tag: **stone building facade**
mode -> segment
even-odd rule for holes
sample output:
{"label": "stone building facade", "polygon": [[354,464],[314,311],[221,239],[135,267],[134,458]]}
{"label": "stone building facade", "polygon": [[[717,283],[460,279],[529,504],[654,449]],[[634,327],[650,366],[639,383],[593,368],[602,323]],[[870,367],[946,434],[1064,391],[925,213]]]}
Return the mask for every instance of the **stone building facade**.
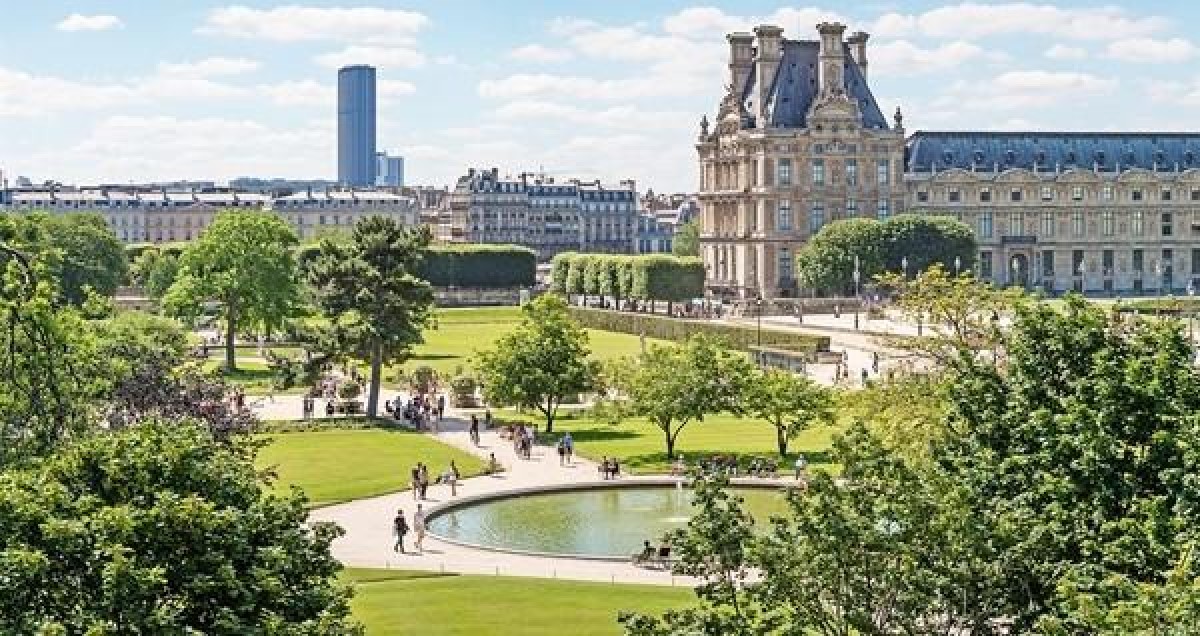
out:
{"label": "stone building facade", "polygon": [[587,182],[578,180],[558,181],[551,178],[525,173],[512,177],[501,177],[497,168],[484,170],[471,169],[459,179],[449,198],[451,240],[476,243],[510,243],[531,247],[543,261],[563,251],[577,251],[622,253],[630,251],[636,234],[635,224],[638,206],[638,195],[634,181],[623,181],[615,187],[607,187],[597,181]]}
{"label": "stone building facade", "polygon": [[1200,133],[1068,133],[916,132],[909,140],[905,179],[912,210],[954,216],[974,229],[979,248],[976,275],[1001,284],[1017,284],[1053,292],[1074,291],[1128,295],[1181,292],[1200,289]]}
{"label": "stone building facade", "polygon": [[823,23],[817,26],[818,40],[787,40],[779,27],[764,25],[749,33],[730,33],[727,89],[712,127],[704,118],[696,146],[700,161],[701,254],[706,267],[709,292],[720,297],[746,299],[792,297],[799,291],[794,272],[795,251],[824,225],[835,220],[864,216],[882,219],[905,210],[903,164],[905,139],[899,110],[889,125],[867,85],[867,34],[859,32],[845,38],[843,24]]}

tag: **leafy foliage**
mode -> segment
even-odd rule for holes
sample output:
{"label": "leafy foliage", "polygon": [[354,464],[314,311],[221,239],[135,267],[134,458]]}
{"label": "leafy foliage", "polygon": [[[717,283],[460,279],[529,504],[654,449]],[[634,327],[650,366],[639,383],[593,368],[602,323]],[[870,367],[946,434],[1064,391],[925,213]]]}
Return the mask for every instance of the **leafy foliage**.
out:
{"label": "leafy foliage", "polygon": [[699,257],[699,224],[695,221],[689,221],[678,226],[672,239],[672,252],[675,256],[684,257]]}
{"label": "leafy foliage", "polygon": [[522,321],[512,332],[500,338],[492,349],[479,353],[478,368],[488,400],[498,404],[513,405],[538,409],[545,418],[547,433],[552,432],[555,415],[564,398],[589,390],[597,373],[596,363],[588,360],[588,337],[586,331],[569,317],[565,300],[559,296],[547,293],[522,307]]}
{"label": "leafy foliage", "polygon": [[838,221],[824,226],[797,254],[797,277],[807,286],[822,292],[840,294],[854,293],[853,274],[856,256],[859,260],[860,281],[866,282],[885,272],[902,271],[902,259],[908,259],[908,272],[921,272],[937,262],[952,272],[958,257],[962,272],[971,269],[975,256],[975,244],[972,231],[968,226],[950,217],[932,216],[899,215],[883,221],[861,218]]}
{"label": "leafy foliage", "polygon": [[179,271],[179,256],[172,252],[153,249],[147,249],[140,252],[134,261],[130,271],[130,275],[134,283],[140,285],[146,292],[150,298],[160,301],[174,283]]}
{"label": "leafy foliage", "polygon": [[778,369],[755,370],[744,384],[744,389],[740,399],[740,410],[754,417],[765,420],[775,428],[778,452],[782,457],[787,454],[788,441],[815,422],[828,423],[834,421],[833,397],[830,391],[804,376]]}
{"label": "leafy foliage", "polygon": [[111,297],[126,278],[128,268],[123,247],[102,218],[94,214],[47,215],[43,213],[7,216],[0,220],[0,241],[24,253],[33,261],[45,267],[41,279],[54,282],[55,300],[79,306],[86,300],[88,288],[103,296]]}
{"label": "leafy foliage", "polygon": [[744,355],[726,350],[719,341],[700,335],[694,335],[679,346],[652,346],[637,360],[611,377],[612,386],[620,393],[619,405],[626,414],[646,418],[664,433],[665,450],[669,458],[673,459],[678,436],[689,423],[703,420],[706,415],[737,410],[753,366]]}
{"label": "leafy foliage", "polygon": [[424,252],[432,238],[427,228],[405,228],[392,219],[374,216],[363,219],[356,223],[349,243],[323,242],[320,256],[310,270],[309,281],[315,292],[320,309],[330,323],[329,330],[337,333],[336,337],[326,339],[325,343],[337,346],[341,351],[369,361],[370,367],[367,414],[373,418],[378,412],[383,365],[405,361],[410,354],[413,346],[422,341],[421,331],[429,321],[433,297],[430,285],[416,276]]}
{"label": "leafy foliage", "polygon": [[328,550],[340,531],[329,524],[309,524],[304,499],[297,493],[283,498],[266,493],[246,449],[215,443],[205,430],[182,423],[150,424],[88,439],[61,450],[37,466],[0,475],[0,632],[28,634],[205,633],[216,634],[358,634],[349,618],[348,593],[333,581],[340,567]]}
{"label": "leafy foliage", "polygon": [[415,275],[438,287],[495,288],[529,287],[535,285],[537,257],[534,251],[526,247],[511,245],[495,245],[462,244],[430,246]]}
{"label": "leafy foliage", "polygon": [[191,243],[181,257],[178,275],[164,298],[164,306],[172,315],[190,317],[200,315],[208,302],[218,302],[225,325],[225,368],[231,371],[236,369],[235,339],[240,327],[252,327],[270,331],[282,327],[284,320],[295,313],[298,300],[298,286],[292,248],[298,240],[287,222],[271,212],[222,212],[199,238]]}

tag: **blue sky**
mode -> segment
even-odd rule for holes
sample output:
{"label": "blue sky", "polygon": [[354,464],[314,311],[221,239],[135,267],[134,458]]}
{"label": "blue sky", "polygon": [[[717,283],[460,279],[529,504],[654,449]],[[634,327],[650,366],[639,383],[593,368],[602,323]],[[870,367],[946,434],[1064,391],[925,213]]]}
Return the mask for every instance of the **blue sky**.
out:
{"label": "blue sky", "polygon": [[504,174],[530,170],[611,180],[631,178],[656,191],[691,190],[697,180],[693,144],[699,118],[715,109],[727,77],[724,33],[764,22],[779,24],[790,38],[813,38],[816,22],[834,18],[872,34],[868,49],[870,83],[885,112],[902,105],[907,129],[1200,130],[1200,49],[1185,26],[1200,19],[1200,9],[1184,2],[1040,3],[827,2],[820,5],[784,5],[774,2],[583,2],[448,0],[437,2],[217,2],[170,0],[78,1],[0,2],[4,27],[0,42],[0,168],[7,174],[74,183],[190,179],[226,180],[241,175],[327,178],[335,174],[334,71],[342,63],[373,63],[380,68],[379,146],[406,155],[409,184],[448,185],[469,166],[498,166]]}

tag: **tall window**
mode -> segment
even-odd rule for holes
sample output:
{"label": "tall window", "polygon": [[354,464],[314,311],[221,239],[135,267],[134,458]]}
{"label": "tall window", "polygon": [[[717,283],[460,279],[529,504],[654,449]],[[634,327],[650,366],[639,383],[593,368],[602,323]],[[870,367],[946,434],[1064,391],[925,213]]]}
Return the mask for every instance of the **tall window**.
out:
{"label": "tall window", "polygon": [[1130,192],[1131,200],[1135,202],[1139,202],[1143,200],[1144,196],[1143,192],[1139,187],[1138,189],[1134,189]]}
{"label": "tall window", "polygon": [[1053,212],[1047,211],[1042,213],[1041,226],[1041,234],[1046,237],[1052,237],[1055,233],[1055,216]]}
{"label": "tall window", "polygon": [[792,179],[792,164],[790,159],[783,158],[778,160],[778,174],[777,183],[784,186],[791,185]]}
{"label": "tall window", "polygon": [[1144,254],[1142,249],[1134,249],[1131,256],[1132,268],[1135,273],[1139,275],[1143,272],[1144,266]]}
{"label": "tall window", "polygon": [[1115,232],[1115,226],[1113,212],[1111,209],[1107,209],[1102,212],[1102,236],[1112,236]]}
{"label": "tall window", "polygon": [[992,278],[992,251],[981,251],[979,255],[979,270],[980,278],[988,279]]}
{"label": "tall window", "polygon": [[890,208],[888,199],[879,199],[877,209],[877,218],[880,220],[886,220],[890,215]]}
{"label": "tall window", "polygon": [[825,165],[823,159],[814,159],[811,164],[812,176],[812,183],[815,185],[825,185]]}
{"label": "tall window", "polygon": [[890,161],[885,159],[877,160],[876,169],[876,180],[879,185],[885,185],[889,183]]}
{"label": "tall window", "polygon": [[990,187],[981,187],[979,193],[979,201],[984,203],[991,202],[992,198]]}
{"label": "tall window", "polygon": [[778,253],[778,267],[779,279],[782,281],[793,279],[793,262],[791,250],[785,247],[780,249]]}
{"label": "tall window", "polygon": [[809,229],[811,234],[817,233],[824,224],[825,220],[824,208],[822,203],[813,203],[810,209],[809,220]]}
{"label": "tall window", "polygon": [[1200,275],[1200,249],[1194,248],[1191,251],[1191,273],[1193,276]]}
{"label": "tall window", "polygon": [[1024,213],[1020,210],[1014,210],[1010,212],[1008,235],[1019,235],[1023,234],[1024,228]]}
{"label": "tall window", "polygon": [[847,185],[853,186],[857,185],[858,180],[857,159],[847,159],[845,164],[846,180]]}
{"label": "tall window", "polygon": [[783,231],[791,231],[793,223],[793,215],[790,200],[781,200],[778,205],[777,216],[777,229]]}
{"label": "tall window", "polygon": [[1144,211],[1140,210],[1135,210],[1132,212],[1131,225],[1131,234],[1135,236],[1140,236],[1144,234]]}
{"label": "tall window", "polygon": [[1083,190],[1082,186],[1072,186],[1072,201],[1083,201]]}
{"label": "tall window", "polygon": [[1043,250],[1041,258],[1042,270],[1042,274],[1044,278],[1053,278],[1055,274],[1054,250]]}
{"label": "tall window", "polygon": [[1112,201],[1114,197],[1114,190],[1112,185],[1107,184],[1102,187],[1102,199],[1106,201]]}
{"label": "tall window", "polygon": [[1018,202],[1022,201],[1023,194],[1021,188],[1012,188],[1010,191],[1010,201],[1014,202]]}
{"label": "tall window", "polygon": [[1084,236],[1085,229],[1083,212],[1079,210],[1072,211],[1072,235],[1075,237],[1080,237]]}
{"label": "tall window", "polygon": [[846,214],[847,218],[853,218],[858,216],[858,207],[856,198],[851,197],[847,199],[846,204]]}
{"label": "tall window", "polygon": [[1168,236],[1172,236],[1173,232],[1173,213],[1169,212],[1163,212],[1161,215],[1161,235],[1165,237]]}
{"label": "tall window", "polygon": [[1040,192],[1042,201],[1051,201],[1053,198],[1053,189],[1049,186],[1042,186]]}
{"label": "tall window", "polygon": [[961,202],[961,191],[956,187],[952,187],[947,190],[947,198],[948,202],[953,203],[957,203]]}
{"label": "tall window", "polygon": [[979,236],[982,238],[991,238],[993,233],[993,218],[991,210],[981,211],[979,218]]}

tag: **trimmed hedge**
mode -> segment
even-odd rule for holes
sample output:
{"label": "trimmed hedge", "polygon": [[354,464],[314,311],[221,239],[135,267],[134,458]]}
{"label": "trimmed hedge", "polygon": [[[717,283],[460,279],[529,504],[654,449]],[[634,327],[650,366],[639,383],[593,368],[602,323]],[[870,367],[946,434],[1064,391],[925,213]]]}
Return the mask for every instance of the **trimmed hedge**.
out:
{"label": "trimmed hedge", "polygon": [[148,251],[153,251],[165,254],[170,254],[177,257],[181,256],[189,243],[183,242],[171,242],[169,243],[134,243],[125,245],[125,251],[128,262],[133,263],[139,256]]}
{"label": "trimmed hedge", "polygon": [[561,294],[611,295],[615,298],[680,302],[703,296],[705,271],[701,259],[666,255],[624,255],[561,253],[552,260],[552,290]]}
{"label": "trimmed hedge", "polygon": [[436,245],[429,248],[419,269],[419,276],[437,287],[493,288],[532,287],[536,282],[536,253],[528,248],[512,245],[473,245]]}
{"label": "trimmed hedge", "polygon": [[[694,334],[700,333],[721,338],[731,347],[746,350],[758,344],[758,329],[751,327],[685,320],[650,314],[618,312],[572,306],[568,308],[569,314],[584,327],[595,329],[631,334],[666,340],[681,341]],[[763,346],[803,352],[829,351],[829,338],[763,328],[760,333]]]}

